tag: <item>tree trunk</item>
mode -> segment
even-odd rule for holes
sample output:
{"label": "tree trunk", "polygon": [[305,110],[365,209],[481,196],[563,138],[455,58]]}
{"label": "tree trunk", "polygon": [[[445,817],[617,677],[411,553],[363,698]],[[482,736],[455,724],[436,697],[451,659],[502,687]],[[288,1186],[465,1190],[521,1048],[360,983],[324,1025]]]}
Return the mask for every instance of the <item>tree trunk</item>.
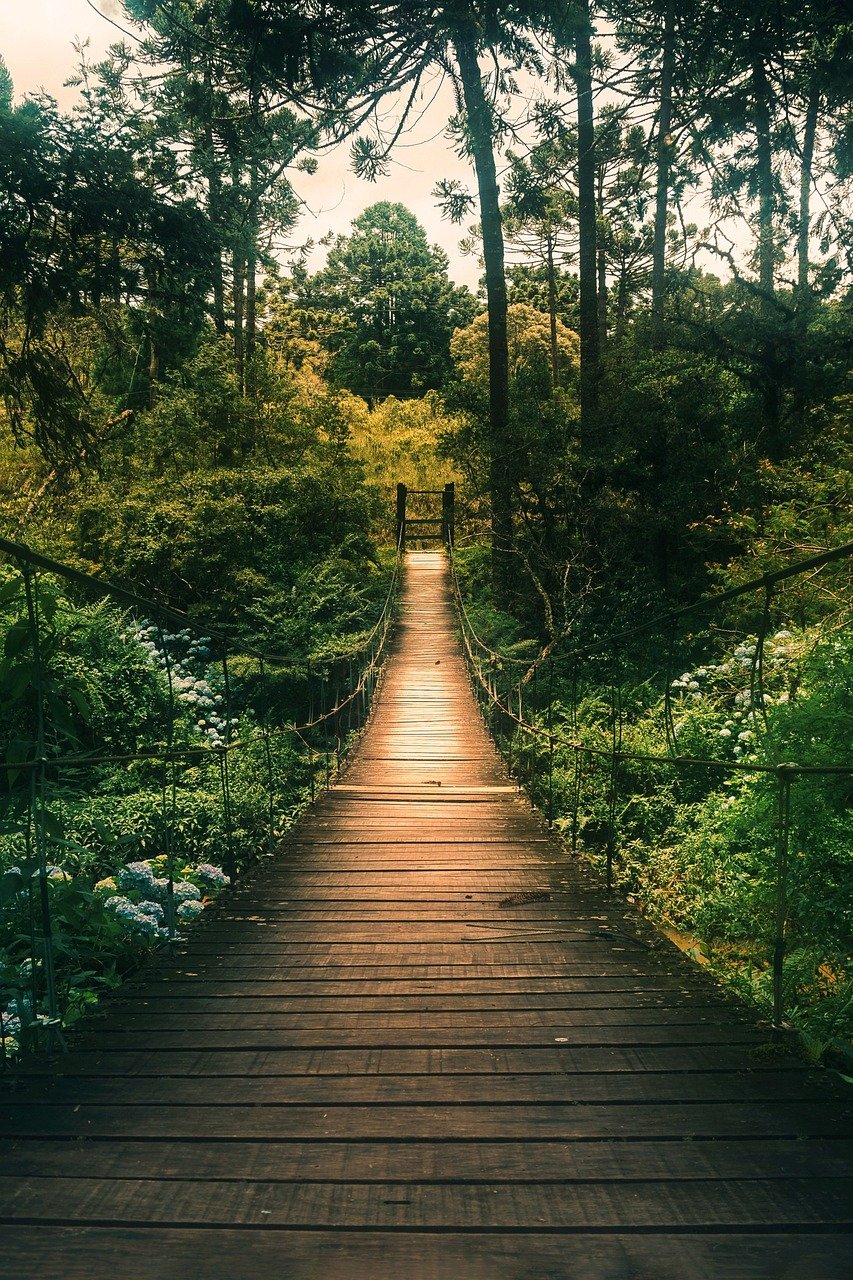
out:
{"label": "tree trunk", "polygon": [[153,408],[157,400],[161,370],[160,353],[157,342],[156,326],[159,313],[156,306],[159,296],[160,280],[155,268],[148,275],[146,280],[148,303],[147,338],[148,353],[147,368],[147,399],[149,408]]}
{"label": "tree trunk", "polygon": [[652,274],[652,337],[654,346],[661,346],[663,339],[663,332],[667,223],[670,177],[673,149],[670,133],[672,121],[672,97],[675,60],[675,8],[673,0],[668,1],[664,22],[659,119],[656,152],[657,173]]}
{"label": "tree trunk", "polygon": [[549,228],[546,235],[546,262],[550,332],[552,385],[555,390],[559,384],[559,351],[557,331],[557,298],[554,253],[555,246],[553,231]]}
{"label": "tree trunk", "polygon": [[774,206],[772,155],[770,87],[758,30],[754,28],[751,34],[751,78],[753,121],[755,131],[758,199],[758,264],[764,326],[763,352],[761,374],[763,386],[762,399],[764,442],[768,456],[775,461],[782,455],[782,443],[780,437],[780,397],[777,344],[774,335],[775,261],[775,244],[773,218]]}
{"label": "tree trunk", "polygon": [[[232,279],[232,337],[236,377],[241,394],[245,392],[245,345],[244,340],[245,306],[246,258],[243,228],[234,233],[231,255]],[[237,160],[232,156],[231,165],[232,193],[236,199],[240,186],[240,172]]]}
{"label": "tree trunk", "polygon": [[156,403],[160,373],[160,363],[159,354],[153,334],[149,331],[148,340],[148,407],[153,408]]}
{"label": "tree trunk", "polygon": [[596,210],[595,178],[596,174],[594,124],[591,67],[591,28],[588,0],[583,0],[582,15],[575,34],[578,130],[579,272],[580,303],[579,307],[581,434],[581,453],[588,455],[595,441],[600,369],[600,351],[597,283]]}
{"label": "tree trunk", "polygon": [[236,376],[241,393],[245,392],[245,355],[244,332],[245,294],[245,260],[241,244],[236,244],[232,253],[232,271],[233,283],[232,312],[233,346]]}
{"label": "tree trunk", "polygon": [[799,220],[797,245],[798,249],[798,290],[803,294],[807,293],[809,284],[810,201],[815,141],[820,105],[820,89],[816,86],[811,90],[807,105],[802,147],[802,158],[800,180]]}
{"label": "tree trunk", "polygon": [[494,581],[499,597],[506,597],[512,548],[512,484],[509,465],[509,371],[507,325],[507,297],[504,264],[504,247],[497,178],[492,137],[492,114],[486,98],[477,57],[475,36],[470,30],[455,33],[453,41],[467,117],[468,130],[478,187],[488,308],[489,366],[489,409],[491,446],[490,489],[492,512],[492,557]]}
{"label": "tree trunk", "polygon": [[600,347],[603,349],[606,343],[608,332],[608,294],[606,270],[607,266],[606,253],[599,247],[597,255],[597,309]]}
{"label": "tree trunk", "polygon": [[253,378],[253,360],[255,352],[257,332],[257,265],[259,232],[258,217],[258,182],[257,171],[253,164],[250,174],[250,203],[248,213],[246,271],[245,351],[244,356],[246,372],[245,379],[247,393],[251,393]]}
{"label": "tree trunk", "polygon": [[255,350],[257,331],[257,228],[253,226],[250,230],[250,237],[248,254],[246,262],[246,309],[245,332],[245,357],[248,364],[251,360]]}
{"label": "tree trunk", "polygon": [[[207,181],[207,210],[214,233],[218,238],[221,233],[220,219],[221,209],[221,183],[216,161],[214,136],[209,115],[205,112],[204,141],[206,157],[205,162]],[[221,252],[218,248],[213,264],[213,319],[216,332],[220,337],[225,337],[227,330],[225,314],[225,293]],[[204,80],[207,95],[211,93],[211,78],[209,70],[206,70]]]}
{"label": "tree trunk", "polygon": [[617,343],[625,337],[628,290],[628,273],[627,262],[623,254],[620,264],[615,332]]}
{"label": "tree trunk", "polygon": [[759,205],[758,232],[759,284],[768,301],[773,300],[775,277],[774,254],[772,147],[770,120],[770,91],[763,54],[757,49],[757,38],[753,33],[752,76],[753,118],[756,137],[757,180]]}

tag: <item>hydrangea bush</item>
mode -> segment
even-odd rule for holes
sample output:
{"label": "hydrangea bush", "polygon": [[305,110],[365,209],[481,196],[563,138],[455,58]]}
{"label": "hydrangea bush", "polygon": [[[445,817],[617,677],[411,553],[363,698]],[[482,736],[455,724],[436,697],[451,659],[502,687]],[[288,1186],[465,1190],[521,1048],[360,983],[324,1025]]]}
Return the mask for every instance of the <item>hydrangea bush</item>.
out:
{"label": "hydrangea bush", "polygon": [[[94,892],[109,916],[123,928],[130,939],[167,938],[171,935],[166,916],[170,897],[168,876],[156,874],[166,868],[166,859],[162,857],[152,860],[131,862],[122,867],[115,876],[103,879],[95,885]],[[208,863],[182,866],[179,879],[173,879],[171,895],[176,921],[188,923],[199,918],[205,908],[231,881],[221,868]]]}
{"label": "hydrangea bush", "polygon": [[[759,651],[757,637],[745,637],[714,660],[687,667],[671,681],[668,696],[661,697],[660,682],[630,691],[623,704],[622,751],[643,756],[676,755],[710,763],[675,766],[648,760],[623,759],[616,767],[616,876],[638,905],[721,968],[742,989],[767,1004],[775,923],[778,781],[772,770],[781,762],[816,766],[850,762],[853,737],[853,643],[843,632],[827,627],[777,629]],[[848,868],[853,832],[850,776],[798,776],[792,786],[786,970],[790,989],[788,1006],[817,1045],[831,1041],[853,1007],[845,965],[853,936],[853,896]],[[590,694],[579,706],[579,738],[604,754],[581,759],[583,784],[579,820],[580,844],[586,858],[602,865],[608,836],[611,727],[608,699]],[[558,752],[554,787],[560,810],[557,826],[572,830],[575,759],[567,744],[574,736],[567,704],[556,721]],[[738,766],[767,766],[772,772],[751,772]]]}
{"label": "hydrangea bush", "polygon": [[175,695],[191,714],[194,731],[205,738],[213,748],[224,746],[239,725],[239,717],[227,717],[224,694],[212,681],[216,681],[215,668],[211,667],[212,641],[205,637],[193,637],[190,631],[185,629],[178,632],[164,632],[154,623],[147,619],[142,621],[135,633],[135,637],[151,663],[166,679],[170,678]]}
{"label": "hydrangea bush", "polygon": [[[71,946],[80,972],[63,992],[64,1020],[67,1026],[98,999],[98,991],[116,985],[118,972],[131,966],[143,952],[176,935],[168,921],[170,895],[167,860],[163,857],[132,861],[92,885],[86,875],[75,875],[55,865],[46,867],[57,950],[61,957]],[[30,899],[29,882],[38,876],[37,870],[26,873],[15,865],[3,873],[2,922],[7,925],[4,934],[18,940],[0,952],[0,1057],[10,1058],[20,1052],[24,1033],[47,1022],[45,1014],[28,993],[42,979],[26,952],[29,946],[25,923]],[[230,881],[220,866],[205,862],[182,865],[171,886],[175,929],[194,923]]]}

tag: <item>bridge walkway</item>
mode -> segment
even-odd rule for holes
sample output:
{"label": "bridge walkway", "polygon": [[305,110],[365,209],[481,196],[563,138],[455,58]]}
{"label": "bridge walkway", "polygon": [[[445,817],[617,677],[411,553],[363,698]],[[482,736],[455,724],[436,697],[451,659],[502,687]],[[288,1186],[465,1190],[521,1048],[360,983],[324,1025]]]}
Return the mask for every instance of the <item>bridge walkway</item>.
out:
{"label": "bridge walkway", "polygon": [[513,787],[478,715],[456,638],[444,560],[439,554],[411,553],[407,559],[400,628],[372,719],[348,770],[293,832],[282,851],[220,905],[186,945],[175,966],[147,972],[89,1023],[88,1041],[57,1063],[24,1068],[0,1102],[0,1276],[7,1280],[268,1280],[736,1280],[838,1280],[851,1274],[844,1232],[850,1221],[848,1118],[832,1075],[768,1053],[769,1029],[722,994],[706,975],[583,873]]}

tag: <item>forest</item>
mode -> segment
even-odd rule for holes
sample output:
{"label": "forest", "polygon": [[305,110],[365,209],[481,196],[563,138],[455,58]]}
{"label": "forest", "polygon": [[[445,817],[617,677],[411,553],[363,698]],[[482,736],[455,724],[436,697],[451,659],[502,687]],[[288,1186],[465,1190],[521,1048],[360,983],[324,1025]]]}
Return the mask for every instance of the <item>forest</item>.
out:
{"label": "forest", "polygon": [[[32,582],[7,548],[0,569],[5,651],[0,666],[0,1041],[5,1061],[57,1013],[68,1026],[176,923],[194,919],[230,877],[270,850],[329,766],[328,748],[262,739],[278,782],[274,804],[260,785],[261,739],[234,758],[225,813],[219,789],[230,735],[312,720],[374,644],[395,570],[393,489],[458,487],[454,579],[497,697],[485,711],[519,778],[572,846],[699,961],[769,1010],[775,943],[789,1020],[813,1057],[842,1053],[850,1038],[853,661],[850,555],[770,583],[768,575],[853,542],[851,455],[853,312],[853,23],[842,3],[645,0],[448,4],[263,0],[125,0],[115,42],[101,61],[77,47],[76,105],[66,112],[46,93],[19,95],[0,57],[0,534],[79,575],[38,574],[41,645],[32,649]],[[327,242],[322,266],[300,184],[343,147],[361,178],[389,172],[406,131],[441,84],[450,91],[445,147],[470,166],[471,184],[436,176],[433,198],[481,274],[477,290],[453,283],[450,262],[402,200],[376,200]],[[142,748],[163,741],[163,722],[189,756],[168,774]],[[172,623],[94,591],[86,574],[162,607]],[[46,902],[54,919],[52,965],[34,959]],[[779,795],[785,799],[785,914],[779,922]],[[517,700],[550,754],[505,716]],[[42,761],[41,819],[33,823],[35,753]],[[231,648],[223,678],[217,636]]]}

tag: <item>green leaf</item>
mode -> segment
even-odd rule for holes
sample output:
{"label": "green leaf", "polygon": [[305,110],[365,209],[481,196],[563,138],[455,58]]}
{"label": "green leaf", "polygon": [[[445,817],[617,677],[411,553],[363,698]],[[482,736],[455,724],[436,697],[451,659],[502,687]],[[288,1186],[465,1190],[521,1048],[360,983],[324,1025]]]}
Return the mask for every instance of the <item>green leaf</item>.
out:
{"label": "green leaf", "polygon": [[25,878],[19,867],[6,871],[0,878],[0,907],[6,905],[15,899],[25,887]]}
{"label": "green leaf", "polygon": [[7,657],[13,657],[30,647],[31,641],[29,624],[27,620],[22,619],[15,622],[6,633],[4,644],[4,650]]}
{"label": "green leaf", "polygon": [[62,822],[57,816],[48,810],[44,810],[42,816],[42,820],[45,832],[50,838],[60,841],[64,839],[64,830]]}
{"label": "green leaf", "polygon": [[89,724],[91,720],[92,712],[90,704],[81,687],[69,686],[66,690],[67,695],[71,701],[81,714],[85,723]]}
{"label": "green leaf", "polygon": [[[13,765],[22,764],[33,759],[36,751],[36,745],[34,741],[19,739],[12,739],[8,745],[6,753],[6,762]],[[7,785],[11,789],[24,772],[24,769],[11,769],[6,772]]]}
{"label": "green leaf", "polygon": [[23,587],[22,580],[18,578],[13,578],[0,585],[0,607],[3,607],[13,601],[23,597]]}
{"label": "green leaf", "polygon": [[18,701],[26,691],[35,686],[38,673],[38,664],[32,661],[27,661],[12,665],[7,663],[2,682],[2,690],[5,701],[10,702]]}
{"label": "green leaf", "polygon": [[73,741],[77,741],[78,737],[75,724],[67,707],[59,701],[52,699],[45,711],[54,728],[67,738]]}

